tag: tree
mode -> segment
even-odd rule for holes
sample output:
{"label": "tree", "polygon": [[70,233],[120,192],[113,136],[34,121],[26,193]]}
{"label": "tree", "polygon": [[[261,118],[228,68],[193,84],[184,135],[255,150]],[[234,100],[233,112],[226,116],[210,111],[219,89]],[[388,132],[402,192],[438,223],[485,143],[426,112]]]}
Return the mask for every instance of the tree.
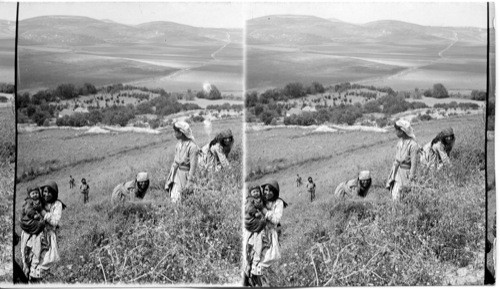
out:
{"label": "tree", "polygon": [[437,98],[445,98],[449,97],[448,92],[444,86],[443,84],[439,83],[433,85],[432,93],[432,97]]}
{"label": "tree", "polygon": [[284,94],[292,98],[298,98],[302,97],[306,95],[305,90],[302,84],[298,82],[293,82],[295,83],[288,83],[284,88]]}
{"label": "tree", "polygon": [[211,88],[207,98],[213,100],[218,99],[222,99],[222,96],[220,92],[216,86],[212,84],[211,83]]}
{"label": "tree", "polygon": [[472,90],[471,95],[471,99],[475,100],[479,100],[482,101],[486,100],[486,92],[484,91]]}

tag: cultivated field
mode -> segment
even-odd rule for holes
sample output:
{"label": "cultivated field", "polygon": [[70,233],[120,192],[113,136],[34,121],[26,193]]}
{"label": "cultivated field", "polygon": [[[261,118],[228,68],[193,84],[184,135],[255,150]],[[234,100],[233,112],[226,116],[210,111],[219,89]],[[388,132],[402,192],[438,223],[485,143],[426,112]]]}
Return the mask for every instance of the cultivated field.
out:
{"label": "cultivated field", "polygon": [[13,238],[12,231],[12,218],[14,195],[14,174],[15,166],[14,162],[15,158],[15,119],[12,107],[2,107],[0,110],[0,130],[2,133],[0,139],[0,283],[6,282],[12,284],[12,242]]}
{"label": "cultivated field", "polygon": [[[46,174],[18,183],[16,203],[22,204],[27,186],[40,183],[47,179],[53,179],[58,183],[60,192],[59,197],[68,207],[63,213],[59,233],[58,242],[62,260],[51,271],[51,275],[46,278],[46,282],[81,283],[145,283],[178,284],[184,283],[237,284],[241,280],[239,269],[241,250],[240,228],[242,137],[241,120],[213,121],[211,137],[220,130],[231,128],[235,137],[235,145],[230,155],[232,170],[206,176],[198,174],[194,196],[178,207],[172,205],[163,191],[164,183],[172,162],[176,141],[170,128],[159,135],[123,133],[108,135],[87,135],[75,130],[51,130],[19,134],[19,163],[26,165],[33,161],[45,165],[53,160],[63,165]],[[112,213],[110,199],[112,190],[118,183],[133,179],[136,173],[143,170],[148,171],[151,181],[150,189],[142,205],[128,206]],[[69,190],[69,174],[77,180],[77,187],[81,178],[86,178],[90,186],[90,202],[85,206],[77,189]],[[203,124],[193,124],[193,133],[200,147],[211,139],[206,132]],[[19,218],[20,210],[18,205],[15,216]],[[21,256],[16,250],[16,260]]]}
{"label": "cultivated field", "polygon": [[15,43],[14,38],[10,39],[0,39],[0,83],[14,83],[14,61]]}
{"label": "cultivated field", "polygon": [[[19,46],[20,60],[20,89],[24,91],[34,91],[44,88],[50,88],[62,83],[71,83],[78,85],[88,82],[98,86],[116,83],[122,83],[155,88],[163,88],[168,91],[177,92],[190,90],[201,90],[204,82],[214,83],[222,93],[242,93],[242,43],[234,41],[238,39],[237,32],[226,41],[209,40],[205,43],[180,41],[166,45],[162,43],[108,43],[89,46],[59,47],[49,47],[42,45],[25,44],[21,41]],[[44,73],[51,70],[50,74]]]}
{"label": "cultivated field", "polygon": [[274,87],[281,87],[290,82],[297,81],[304,83],[315,81],[328,85],[349,81],[367,85],[388,86],[396,90],[411,90],[415,88],[430,89],[437,79],[449,89],[460,90],[484,89],[486,84],[486,33],[484,29],[471,28],[427,27],[396,21],[382,21],[356,25],[340,21],[332,22],[326,19],[310,16],[271,15],[247,21],[247,40],[249,44],[247,48],[247,88],[253,90],[263,90]]}
{"label": "cultivated field", "polygon": [[[247,160],[246,179],[250,184],[263,183],[269,179],[278,179],[280,186],[280,196],[291,205],[285,209],[281,222],[283,233],[280,240],[282,257],[278,264],[272,266],[269,278],[272,286],[329,286],[481,284],[483,283],[484,270],[485,220],[484,121],[481,115],[471,115],[430,121],[414,125],[417,142],[422,145],[431,140],[440,130],[452,126],[455,132],[457,139],[452,155],[453,168],[432,176],[422,177],[412,191],[407,193],[400,204],[393,204],[389,193],[384,188],[386,178],[392,165],[397,138],[394,133],[353,132],[312,133],[313,129],[297,128],[285,128],[256,131],[247,131]],[[342,201],[334,199],[333,192],[340,182],[354,178],[361,169],[370,169],[373,180],[372,187],[367,198]],[[310,203],[304,186],[297,188],[295,182],[297,173],[305,181],[310,175],[316,184],[316,202]]]}

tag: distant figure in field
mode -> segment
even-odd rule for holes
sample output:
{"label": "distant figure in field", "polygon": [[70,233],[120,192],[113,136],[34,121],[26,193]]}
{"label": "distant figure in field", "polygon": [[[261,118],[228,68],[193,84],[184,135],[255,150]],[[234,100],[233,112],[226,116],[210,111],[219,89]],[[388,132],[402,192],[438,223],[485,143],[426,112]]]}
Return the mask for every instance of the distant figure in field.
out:
{"label": "distant figure in field", "polygon": [[176,146],[174,160],[169,173],[165,186],[165,190],[170,193],[171,201],[175,203],[181,200],[183,194],[189,194],[193,191],[194,181],[194,177],[198,163],[198,146],[195,144],[193,135],[190,127],[188,123],[183,121],[178,121],[173,124],[174,134],[179,141]]}
{"label": "distant figure in field", "polygon": [[82,178],[80,188],[80,192],[83,196],[83,201],[85,205],[88,201],[89,189],[90,188],[85,178]]}
{"label": "distant figure in field", "polygon": [[112,195],[112,202],[114,205],[123,204],[126,202],[134,201],[138,200],[142,200],[146,194],[150,184],[147,172],[139,172],[134,180],[130,181],[117,185],[114,189]]}
{"label": "distant figure in field", "polygon": [[217,136],[213,139],[200,150],[200,154],[199,163],[201,168],[208,169],[212,169],[217,171],[223,168],[228,168],[230,164],[227,158],[231,150],[234,143],[233,135],[231,130],[228,129],[217,134]]}
{"label": "distant figure in field", "polygon": [[442,131],[430,142],[424,145],[422,152],[421,159],[420,157],[421,162],[425,167],[439,169],[443,167],[443,165],[447,165],[451,166],[451,162],[449,157],[455,142],[455,137],[453,129],[451,127]]}
{"label": "distant figure in field", "polygon": [[349,198],[353,197],[358,196],[363,198],[366,197],[371,186],[372,181],[369,170],[359,172],[358,177],[354,179],[340,183],[335,190],[334,195],[339,198]]}
{"label": "distant figure in field", "polygon": [[302,184],[302,178],[298,175],[300,174],[297,174],[296,185],[298,187],[300,187]]}
{"label": "distant figure in field", "polygon": [[306,185],[307,192],[310,194],[310,201],[313,202],[315,198],[315,192],[316,186],[314,182],[313,181],[312,177],[308,177],[308,183]]}
{"label": "distant figure in field", "polygon": [[69,180],[70,188],[71,190],[74,186],[75,188],[75,181],[73,177],[72,176],[71,174],[70,176],[70,182]]}
{"label": "distant figure in field", "polygon": [[396,148],[395,160],[392,167],[385,187],[391,192],[393,201],[399,200],[401,191],[404,187],[408,187],[415,178],[418,161],[419,146],[416,141],[413,129],[409,121],[403,120],[398,120],[395,124],[395,132],[399,139]]}

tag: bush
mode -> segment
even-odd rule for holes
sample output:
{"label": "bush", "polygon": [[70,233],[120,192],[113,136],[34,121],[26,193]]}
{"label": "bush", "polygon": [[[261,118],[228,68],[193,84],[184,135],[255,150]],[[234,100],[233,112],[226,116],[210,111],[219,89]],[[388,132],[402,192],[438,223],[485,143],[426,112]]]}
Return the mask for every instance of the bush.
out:
{"label": "bush", "polygon": [[449,97],[448,92],[444,86],[443,84],[439,83],[435,84],[434,83],[431,96],[435,98],[445,98]]}
{"label": "bush", "polygon": [[486,100],[486,91],[484,91],[472,90],[471,95],[471,99],[475,100],[482,101]]}
{"label": "bush", "polygon": [[432,120],[432,116],[428,114],[422,114],[424,115],[420,115],[418,116],[419,120],[423,121],[427,121]]}
{"label": "bush", "polygon": [[292,82],[294,83],[289,83],[286,85],[285,86],[283,90],[284,95],[285,95],[291,98],[298,98],[302,97],[306,95],[306,92],[302,84],[298,82]]}

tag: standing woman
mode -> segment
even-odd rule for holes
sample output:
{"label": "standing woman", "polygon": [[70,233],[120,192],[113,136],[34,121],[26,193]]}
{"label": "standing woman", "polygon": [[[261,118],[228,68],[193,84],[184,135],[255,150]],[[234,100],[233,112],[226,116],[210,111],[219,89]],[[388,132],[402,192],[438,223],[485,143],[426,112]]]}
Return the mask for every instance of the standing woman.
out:
{"label": "standing woman", "polygon": [[442,131],[430,142],[424,145],[422,154],[421,159],[422,164],[428,168],[433,168],[440,169],[444,165],[452,165],[449,157],[455,142],[455,137],[453,129],[451,127]]}
{"label": "standing woman", "polygon": [[[36,282],[41,280],[49,269],[53,265],[60,260],[58,249],[56,232],[62,215],[62,210],[66,207],[58,198],[58,187],[55,181],[46,181],[41,187],[42,193],[45,203],[45,207],[42,213],[45,224],[46,244],[42,244],[42,248],[47,247],[43,249],[40,255],[36,256],[37,255],[32,256],[30,272],[29,273],[31,281]],[[43,240],[39,239],[40,243]]]}
{"label": "standing woman", "polygon": [[231,130],[227,128],[227,130],[220,132],[211,142],[207,144],[201,149],[200,156],[200,166],[206,169],[212,169],[219,170],[222,168],[226,168],[230,166],[229,162],[227,159],[230,152],[232,148],[234,142],[234,138]]}
{"label": "standing woman", "polygon": [[263,185],[265,204],[263,211],[266,221],[265,237],[268,241],[269,245],[263,246],[260,256],[253,255],[251,269],[251,281],[257,286],[268,286],[269,284],[266,274],[266,269],[281,258],[279,241],[278,240],[278,225],[279,225],[283,214],[283,210],[287,205],[279,196],[279,183],[275,180],[273,180],[268,183]]}
{"label": "standing woman", "polygon": [[172,202],[176,203],[181,200],[181,196],[183,192],[191,193],[194,183],[194,177],[198,160],[198,147],[194,142],[194,138],[190,127],[188,123],[183,121],[178,121],[173,124],[175,138],[179,140],[176,146],[175,151],[174,161],[172,165],[166,183],[165,190],[170,193]]}
{"label": "standing woman", "polygon": [[398,120],[395,124],[396,135],[398,136],[399,140],[397,144],[395,158],[386,186],[387,189],[391,192],[393,201],[399,200],[401,191],[402,188],[410,185],[411,181],[415,179],[418,162],[418,158],[419,146],[415,140],[413,129],[408,121],[404,120]]}

